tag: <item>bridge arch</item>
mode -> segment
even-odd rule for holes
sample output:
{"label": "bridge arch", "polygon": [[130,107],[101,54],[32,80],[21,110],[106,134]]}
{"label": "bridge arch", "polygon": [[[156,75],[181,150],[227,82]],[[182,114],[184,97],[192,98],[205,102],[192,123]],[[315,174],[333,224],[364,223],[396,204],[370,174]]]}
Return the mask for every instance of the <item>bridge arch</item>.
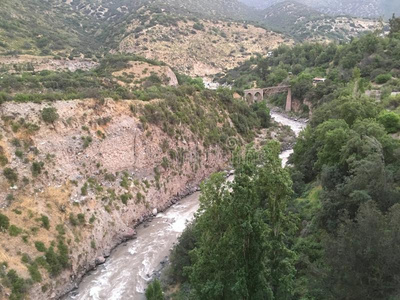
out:
{"label": "bridge arch", "polygon": [[270,87],[261,89],[253,89],[245,90],[244,93],[244,97],[246,101],[250,104],[252,104],[255,102],[259,102],[263,100],[265,96],[273,95],[274,94],[287,92],[286,106],[285,109],[287,111],[291,111],[292,107],[292,95],[291,86],[278,86],[274,87]]}

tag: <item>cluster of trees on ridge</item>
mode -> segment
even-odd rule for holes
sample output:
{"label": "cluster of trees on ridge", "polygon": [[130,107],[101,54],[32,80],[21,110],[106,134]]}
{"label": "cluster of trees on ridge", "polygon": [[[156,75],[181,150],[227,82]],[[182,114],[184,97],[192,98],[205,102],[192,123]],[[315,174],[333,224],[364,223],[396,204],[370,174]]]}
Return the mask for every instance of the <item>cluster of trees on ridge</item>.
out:
{"label": "cluster of trees on ridge", "polygon": [[[317,93],[312,119],[306,130],[301,133],[287,167],[282,170],[278,157],[279,151],[273,143],[258,151],[251,148],[236,154],[234,161],[236,175],[233,183],[226,183],[222,174],[215,175],[202,186],[201,207],[195,220],[185,231],[171,254],[171,264],[165,280],[167,296],[173,299],[303,299],[341,299],[345,300],[374,299],[396,300],[400,297],[399,273],[400,261],[400,181],[399,98],[385,96],[381,102],[364,94],[368,85],[386,89],[394,89],[399,86],[398,74],[400,53],[400,35],[393,25],[391,36],[383,38],[371,34],[345,45],[331,45],[327,47],[309,44],[296,46],[292,49],[280,48],[274,58],[266,59],[258,58],[253,78],[263,83],[281,83],[275,76],[288,67],[292,68],[301,60],[305,71],[294,73],[293,83],[307,79],[306,74],[334,76],[326,83],[310,88],[302,96]],[[240,67],[237,71],[235,85],[240,89],[246,86],[239,80],[253,75],[240,73]],[[390,73],[390,78],[379,83],[379,75]],[[311,53],[307,59],[307,50],[321,49],[318,55]],[[157,297],[147,299],[165,299],[160,289]],[[315,60],[331,51],[330,58]],[[178,287],[178,292],[170,292],[169,286]],[[399,25],[400,19],[391,22]],[[371,66],[364,61],[377,63]]]}

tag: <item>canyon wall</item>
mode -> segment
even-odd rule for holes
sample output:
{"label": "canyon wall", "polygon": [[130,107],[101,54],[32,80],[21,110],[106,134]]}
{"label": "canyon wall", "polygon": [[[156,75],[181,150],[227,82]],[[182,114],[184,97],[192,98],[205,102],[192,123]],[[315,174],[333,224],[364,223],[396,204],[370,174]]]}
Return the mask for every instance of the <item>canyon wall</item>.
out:
{"label": "canyon wall", "polygon": [[[30,278],[29,266],[37,264],[42,280],[32,285],[29,294],[32,299],[55,299],[74,287],[75,282],[94,266],[96,260],[109,255],[111,249],[126,239],[134,236],[134,226],[157,211],[163,210],[181,197],[194,191],[201,181],[212,173],[225,168],[230,155],[217,146],[205,147],[187,127],[179,126],[180,135],[169,135],[157,126],[142,122],[141,117],[137,112],[144,103],[137,101],[115,101],[108,99],[101,101],[87,99],[76,101],[60,101],[52,103],[59,117],[54,123],[44,123],[42,113],[49,104],[23,103],[6,103],[0,106],[0,156],[2,165],[0,179],[0,213],[8,217],[11,225],[18,229],[13,234],[7,231],[0,232],[0,262],[7,262],[8,269],[14,269],[22,278]],[[37,258],[44,254],[36,244],[41,241],[47,249],[53,248],[57,254],[60,239],[68,248],[68,266],[53,276],[42,266]],[[0,290],[0,295],[7,298],[10,293],[8,289]],[[6,176],[7,171],[18,177]]]}

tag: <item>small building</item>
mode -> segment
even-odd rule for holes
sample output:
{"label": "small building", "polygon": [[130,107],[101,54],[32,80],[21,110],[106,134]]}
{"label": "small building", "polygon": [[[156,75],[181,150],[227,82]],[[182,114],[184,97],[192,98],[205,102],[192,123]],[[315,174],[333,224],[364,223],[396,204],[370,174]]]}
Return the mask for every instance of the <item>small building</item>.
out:
{"label": "small building", "polygon": [[326,78],[321,78],[317,77],[313,79],[313,85],[315,86],[320,83],[324,83],[326,80]]}
{"label": "small building", "polygon": [[273,51],[269,51],[267,54],[267,57],[271,57],[275,54],[274,53]]}

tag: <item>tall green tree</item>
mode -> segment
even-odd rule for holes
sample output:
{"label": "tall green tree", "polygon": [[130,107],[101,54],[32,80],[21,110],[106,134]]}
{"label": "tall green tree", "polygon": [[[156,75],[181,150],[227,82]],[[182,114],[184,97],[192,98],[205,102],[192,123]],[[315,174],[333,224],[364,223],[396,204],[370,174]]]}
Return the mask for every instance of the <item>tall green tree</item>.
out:
{"label": "tall green tree", "polygon": [[400,293],[400,279],[398,275],[398,269],[400,265],[400,258],[398,254],[400,250],[400,204],[394,205],[387,214],[383,214],[371,200],[361,206],[355,222],[349,218],[345,219],[335,236],[325,241],[325,249],[324,262],[328,265],[324,272],[319,274],[319,280],[325,293],[322,299],[349,300],[363,299],[367,300],[384,299],[399,299]]}
{"label": "tall green tree", "polygon": [[148,300],[163,300],[164,298],[160,282],[156,279],[151,283],[149,285],[147,289],[146,290],[146,294],[145,292],[146,298]]}
{"label": "tall green tree", "polygon": [[280,147],[275,143],[269,145],[259,152],[249,148],[244,155],[236,155],[235,162],[235,180],[231,183],[226,183],[224,174],[214,174],[202,188],[202,192],[200,209],[196,219],[197,246],[191,253],[193,264],[190,268],[190,281],[198,299],[290,299],[295,271],[293,265],[295,255],[287,246],[287,233],[293,229],[289,218],[285,216],[286,202],[291,194],[291,182],[287,171],[282,169],[278,156]]}
{"label": "tall green tree", "polygon": [[390,34],[391,36],[395,34],[400,33],[400,18],[397,18],[394,13],[392,17],[389,21],[390,29]]}

